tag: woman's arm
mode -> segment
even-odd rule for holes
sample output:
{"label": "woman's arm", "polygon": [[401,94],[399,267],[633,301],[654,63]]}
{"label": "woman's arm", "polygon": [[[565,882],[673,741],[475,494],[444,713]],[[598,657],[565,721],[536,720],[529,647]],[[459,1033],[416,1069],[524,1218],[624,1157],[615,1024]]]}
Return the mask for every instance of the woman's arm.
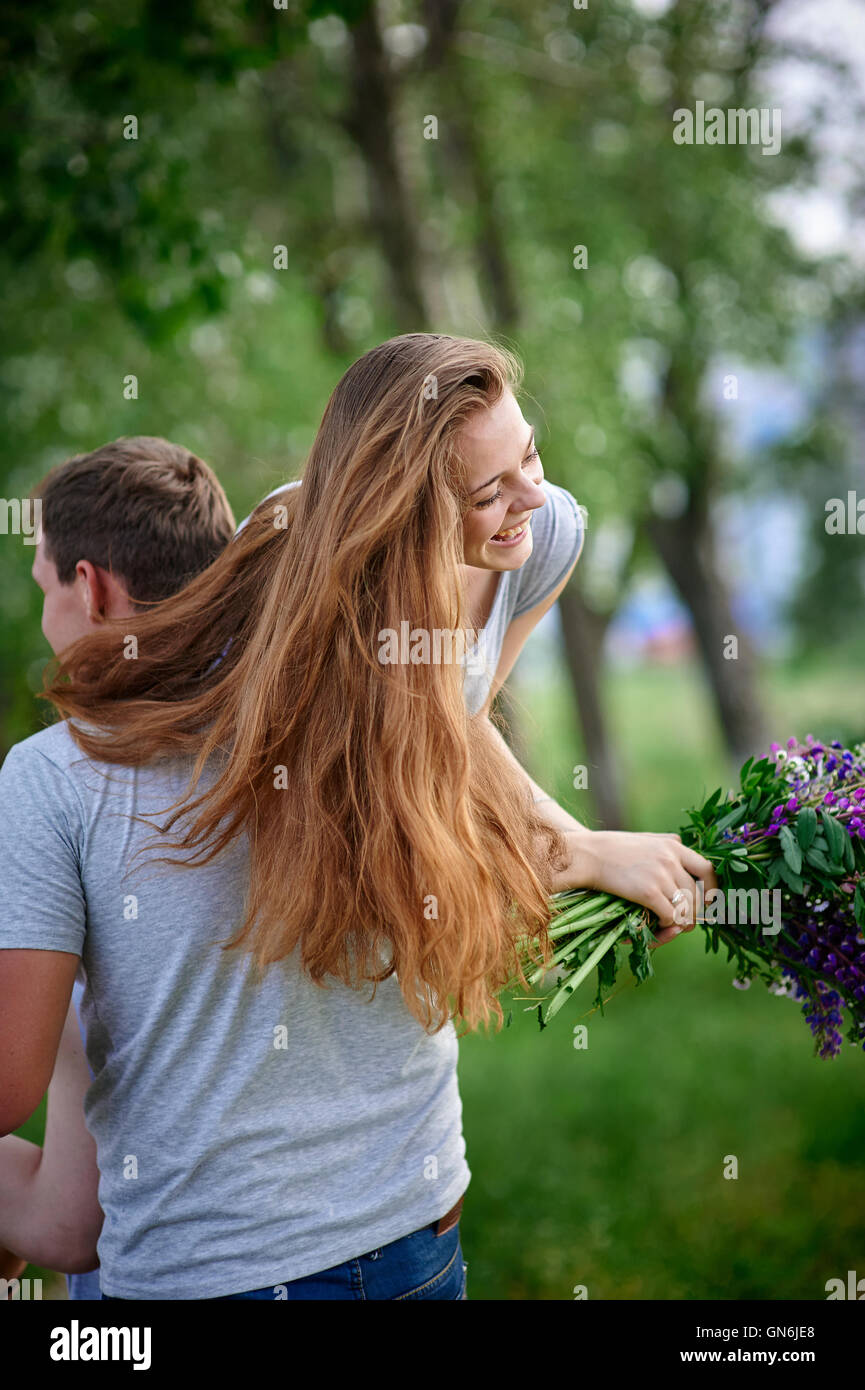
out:
{"label": "woman's arm", "polygon": [[0,1244],[29,1262],[64,1273],[79,1273],[94,1269],[98,1263],[96,1245],[104,1217],[97,1198],[98,1176],[95,1144],[84,1123],[83,1100],[91,1081],[74,1006],[69,1006],[48,1091],[44,1147],[39,1146],[12,1134],[0,1139]]}
{"label": "woman's arm", "polygon": [[[597,888],[646,907],[658,917],[662,930],[655,933],[656,943],[664,945],[683,930],[692,930],[696,923],[696,879],[702,880],[705,894],[718,883],[711,862],[682,844],[679,834],[669,833],[592,831],[583,826],[534,782],[516,758],[495,726],[490,724],[490,729],[507,756],[529,785],[541,819],[564,833],[568,847],[568,861],[555,877],[553,892],[582,888]],[[689,910],[687,916],[681,903],[674,909],[671,899],[678,889],[684,894]]]}
{"label": "woman's arm", "polygon": [[[573,888],[597,888],[646,907],[657,916],[662,929],[654,934],[657,944],[664,944],[684,930],[693,930],[697,919],[696,880],[702,880],[704,895],[718,886],[712,863],[681,843],[679,834],[593,831],[582,825],[529,776],[492,723],[488,725],[507,756],[529,785],[540,818],[565,834],[569,860],[555,878],[553,892]],[[556,600],[573,572],[573,567],[547,599],[509,624],[487,700],[478,716],[488,720],[492,702],[513,667],[531,631]],[[674,909],[671,900],[678,890],[685,896]]]}

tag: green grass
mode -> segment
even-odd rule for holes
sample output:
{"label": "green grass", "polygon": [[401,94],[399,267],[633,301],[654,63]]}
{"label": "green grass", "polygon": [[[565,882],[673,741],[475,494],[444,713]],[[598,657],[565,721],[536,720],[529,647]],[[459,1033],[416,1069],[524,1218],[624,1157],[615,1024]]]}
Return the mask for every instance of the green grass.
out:
{"label": "green grass", "polygon": [[[595,985],[586,985],[542,1033],[523,999],[513,998],[513,1025],[492,1038],[476,1035],[462,1040],[459,1073],[468,1161],[473,1175],[460,1225],[471,1299],[572,1299],[576,1284],[601,1299],[824,1299],[827,1279],[865,1266],[865,1057],[848,1045],[833,1063],[814,1059],[809,1029],[794,1001],[772,996],[758,983],[745,992],[732,988],[733,966],[705,952],[700,928],[654,953],[655,977],[638,988],[629,980],[601,1014],[590,1013]],[[698,673],[691,667],[637,670],[608,683],[604,697],[627,776],[629,821],[634,829],[675,829],[682,808],[730,778]],[[853,663],[833,655],[765,672],[764,693],[773,735],[863,736],[860,688]],[[568,696],[562,684],[521,701],[522,725],[533,733],[528,769],[581,819],[592,824],[589,798],[571,789],[571,768],[583,759]],[[588,1048],[575,1051],[572,1030],[577,1021],[588,1023]],[[738,1160],[738,1178],[723,1177],[728,1154]]]}
{"label": "green grass", "polygon": [[[704,953],[699,928],[655,955],[656,977],[637,988],[628,983],[600,1013],[586,1017],[593,991],[571,1002],[542,1033],[516,997],[512,1025],[495,1037],[463,1039],[459,1072],[468,1160],[473,1175],[462,1220],[464,1254],[469,1264],[470,1298],[571,1299],[574,1284],[586,1284],[589,1298],[820,1299],[827,1279],[852,1267],[865,1271],[865,1073],[862,1056],[850,1047],[832,1064],[811,1056],[810,1034],[796,1004],[754,985],[746,992],[731,988],[732,967]],[[573,1049],[574,1023],[588,1023],[588,1047]],[[731,1155],[737,1159],[738,1178],[723,1177]]]}

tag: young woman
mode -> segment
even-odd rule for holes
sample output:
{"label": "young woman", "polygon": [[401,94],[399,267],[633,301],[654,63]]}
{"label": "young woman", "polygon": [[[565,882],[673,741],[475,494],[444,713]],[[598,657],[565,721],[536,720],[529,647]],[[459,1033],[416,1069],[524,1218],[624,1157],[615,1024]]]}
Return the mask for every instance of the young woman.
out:
{"label": "young woman", "polygon": [[[528,932],[546,953],[547,895],[566,886],[598,885],[648,905],[674,936],[682,896],[694,904],[696,875],[713,885],[711,865],[672,836],[587,832],[529,779],[488,720],[489,703],[531,629],[565,584],[582,545],[580,513],[570,495],[548,483],[516,399],[517,363],[487,343],[418,333],[388,341],[353,364],[331,396],[300,485],[260,508],[209,570],[147,616],[76,643],[48,694],[67,719],[13,748],[0,774],[0,994],[9,1003],[0,1027],[0,1133],[21,1125],[45,1091],[79,959],[88,975],[83,1011],[93,1081],[84,1108],[97,1147],[104,1225],[98,1245],[103,1298],[462,1299],[466,1290],[458,1221],[470,1176],[462,1134],[454,1018],[470,1030],[503,1019],[496,992],[519,975],[515,942]],[[460,661],[436,660],[432,634],[502,627]],[[408,626],[410,653],[382,661],[383,641]],[[488,673],[473,690],[464,672],[486,659]]]}

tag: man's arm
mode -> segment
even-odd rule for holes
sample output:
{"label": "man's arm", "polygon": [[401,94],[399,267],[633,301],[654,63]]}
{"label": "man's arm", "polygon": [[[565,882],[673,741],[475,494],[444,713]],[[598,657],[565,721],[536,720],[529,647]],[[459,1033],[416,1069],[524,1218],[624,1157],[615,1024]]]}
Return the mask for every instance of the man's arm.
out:
{"label": "man's arm", "polygon": [[0,950],[0,1135],[8,1135],[25,1123],[38,1106],[50,1082],[71,998],[72,988],[80,959],[79,955],[63,951],[9,948]]}
{"label": "man's arm", "polygon": [[98,1173],[95,1144],[84,1122],[83,1102],[91,1081],[74,1006],[69,1007],[49,1089],[43,1148],[12,1134],[0,1139],[0,1242],[10,1251],[32,1263],[69,1274],[90,1271],[99,1263],[96,1248],[104,1217],[98,1202]]}

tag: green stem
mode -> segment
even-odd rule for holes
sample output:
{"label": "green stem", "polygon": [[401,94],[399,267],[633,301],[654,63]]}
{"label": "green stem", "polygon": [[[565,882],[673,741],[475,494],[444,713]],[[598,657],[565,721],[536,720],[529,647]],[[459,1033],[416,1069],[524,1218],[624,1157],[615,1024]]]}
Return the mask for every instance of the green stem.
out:
{"label": "green stem", "polygon": [[604,914],[600,914],[596,921],[574,934],[570,928],[561,934],[567,938],[550,959],[548,964],[536,967],[529,979],[531,984],[535,984],[558,965],[566,961],[585,940],[595,935],[610,921],[622,917],[622,904],[616,910],[610,909]]}
{"label": "green stem", "polygon": [[535,985],[547,975],[563,965],[567,967],[574,953],[575,944],[569,942],[550,959],[548,964],[536,967],[532,975],[528,977],[530,984]]}
{"label": "green stem", "polygon": [[629,925],[627,920],[618,925],[603,938],[596,949],[576,972],[565,982],[552,999],[544,1021],[548,1024],[563,1005],[566,1000],[579,986],[619,937],[627,931]]}
{"label": "green stem", "polygon": [[551,922],[558,926],[571,921],[576,922],[599,911],[604,911],[616,904],[617,900],[608,895],[593,894],[573,905],[551,913]]}
{"label": "green stem", "polygon": [[576,922],[558,923],[548,931],[549,938],[555,940],[576,930],[582,933],[586,929],[591,929],[621,915],[625,907],[624,903],[617,906],[612,906],[596,913],[589,917],[581,918]]}

